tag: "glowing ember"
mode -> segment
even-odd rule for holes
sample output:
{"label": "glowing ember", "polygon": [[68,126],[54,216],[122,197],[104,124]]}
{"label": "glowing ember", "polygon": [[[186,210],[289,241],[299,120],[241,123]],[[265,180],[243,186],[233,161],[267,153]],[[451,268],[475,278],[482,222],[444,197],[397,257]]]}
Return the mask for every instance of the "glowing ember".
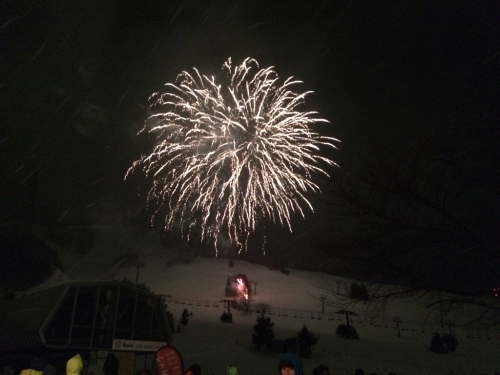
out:
{"label": "glowing ember", "polygon": [[239,278],[237,278],[238,285],[238,289],[239,289],[241,294],[243,295],[246,300],[248,300],[248,290],[245,284],[243,279]]}

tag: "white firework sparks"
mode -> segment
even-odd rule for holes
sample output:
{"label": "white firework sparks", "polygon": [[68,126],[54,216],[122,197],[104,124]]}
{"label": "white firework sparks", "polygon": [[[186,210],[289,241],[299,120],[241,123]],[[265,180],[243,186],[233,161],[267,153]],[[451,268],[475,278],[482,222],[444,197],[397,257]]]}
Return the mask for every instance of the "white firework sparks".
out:
{"label": "white firework sparks", "polygon": [[311,124],[328,120],[313,117],[317,112],[299,112],[296,108],[310,92],[296,93],[291,90],[291,86],[302,82],[290,78],[278,86],[278,77],[272,67],[260,70],[255,60],[248,58],[240,65],[233,68],[230,58],[223,66],[228,75],[228,83],[225,87],[194,69],[194,76],[184,71],[179,75],[175,84],[166,84],[167,92],[152,94],[153,106],[166,110],[149,117],[143,130],[156,134],[156,143],[151,154],[143,156],[130,167],[127,175],[138,167],[154,180],[148,195],[148,202],[154,202],[156,208],[153,216],[165,211],[165,229],[171,229],[178,225],[187,238],[194,228],[201,230],[201,239],[214,243],[216,250],[218,237],[224,233],[241,250],[248,237],[266,218],[291,228],[291,216],[298,211],[304,218],[303,205],[313,208],[305,196],[306,191],[319,191],[319,187],[310,179],[313,172],[328,175],[319,165],[336,165],[329,159],[318,154],[322,146],[334,147],[335,138],[322,136],[309,129]]}

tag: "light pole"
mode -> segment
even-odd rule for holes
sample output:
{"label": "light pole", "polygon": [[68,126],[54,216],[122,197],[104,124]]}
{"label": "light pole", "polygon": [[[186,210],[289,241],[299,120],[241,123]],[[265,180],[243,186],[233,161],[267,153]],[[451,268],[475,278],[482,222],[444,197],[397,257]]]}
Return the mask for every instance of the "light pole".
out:
{"label": "light pole", "polygon": [[397,326],[398,335],[399,339],[401,337],[400,328],[400,323],[402,322],[400,318],[398,317],[394,317],[393,322],[395,322]]}
{"label": "light pole", "polygon": [[322,314],[326,313],[325,312],[325,304],[326,298],[327,297],[324,296],[320,297],[321,302],[322,300]]}
{"label": "light pole", "polygon": [[135,283],[136,285],[138,284],[139,276],[139,269],[145,266],[145,262],[136,262],[132,264],[135,268],[136,266],[136,279]]}
{"label": "light pole", "polygon": [[254,281],[249,281],[250,285],[254,284],[254,289],[253,287],[254,292],[253,295],[257,295],[257,285],[258,283]]}

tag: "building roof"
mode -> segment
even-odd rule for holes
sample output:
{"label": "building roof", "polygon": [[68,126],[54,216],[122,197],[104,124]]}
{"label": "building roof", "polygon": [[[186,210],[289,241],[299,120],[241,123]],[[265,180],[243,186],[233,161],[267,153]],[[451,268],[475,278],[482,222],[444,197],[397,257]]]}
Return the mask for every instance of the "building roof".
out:
{"label": "building roof", "polygon": [[[55,346],[45,340],[45,332],[50,325],[60,327],[65,324],[71,325],[74,323],[65,323],[59,320],[62,314],[69,318],[66,322],[72,322],[71,313],[63,308],[68,305],[73,306],[74,293],[68,293],[71,291],[94,289],[98,291],[101,286],[108,289],[118,290],[117,297],[123,288],[129,291],[127,296],[142,295],[146,298],[162,299],[161,297],[145,291],[127,283],[113,281],[111,282],[79,283],[69,283],[14,299],[10,300],[0,300],[0,352]],[[165,311],[158,306],[157,322],[161,326],[167,325]],[[68,339],[66,338],[56,346],[69,347]],[[134,309],[138,308],[136,298],[128,297],[136,303]],[[118,309],[119,300],[115,300],[115,308]],[[167,327],[166,335],[171,335]],[[72,332],[69,326],[66,332]],[[122,335],[128,335],[121,330]],[[96,307],[92,307],[92,313]],[[98,296],[98,292],[93,294]],[[73,346],[78,344],[70,344]]]}
{"label": "building roof", "polygon": [[29,347],[38,347],[43,345],[40,333],[40,329],[51,313],[56,308],[70,286],[66,284],[11,300],[4,300],[0,301],[0,351],[11,349],[19,349]]}

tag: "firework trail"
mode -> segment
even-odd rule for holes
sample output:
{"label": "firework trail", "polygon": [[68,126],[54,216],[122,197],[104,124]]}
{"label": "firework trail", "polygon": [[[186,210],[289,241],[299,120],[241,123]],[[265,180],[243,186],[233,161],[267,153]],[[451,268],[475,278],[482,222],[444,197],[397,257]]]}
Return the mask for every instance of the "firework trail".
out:
{"label": "firework trail", "polygon": [[188,239],[194,229],[200,230],[202,241],[213,242],[217,252],[217,238],[224,233],[241,251],[250,235],[265,218],[288,226],[291,232],[291,215],[298,212],[304,217],[303,204],[314,210],[304,194],[308,191],[319,191],[319,187],[311,181],[312,173],[327,174],[319,165],[336,165],[333,161],[318,154],[322,146],[332,147],[338,139],[322,136],[310,130],[309,125],[328,120],[315,118],[316,112],[301,112],[296,109],[310,92],[296,93],[291,90],[291,86],[301,82],[288,78],[282,85],[278,85],[278,77],[272,67],[260,70],[256,60],[248,58],[240,65],[233,67],[230,59],[223,65],[228,85],[219,85],[214,78],[202,75],[194,68],[194,76],[184,71],[179,75],[175,84],[166,84],[167,91],[151,95],[152,106],[162,110],[147,119],[143,131],[156,134],[156,142],[151,153],[140,158],[129,169],[126,177],[138,167],[154,181],[148,195],[148,202],[156,207],[153,217],[165,211],[165,229],[179,228]]}

